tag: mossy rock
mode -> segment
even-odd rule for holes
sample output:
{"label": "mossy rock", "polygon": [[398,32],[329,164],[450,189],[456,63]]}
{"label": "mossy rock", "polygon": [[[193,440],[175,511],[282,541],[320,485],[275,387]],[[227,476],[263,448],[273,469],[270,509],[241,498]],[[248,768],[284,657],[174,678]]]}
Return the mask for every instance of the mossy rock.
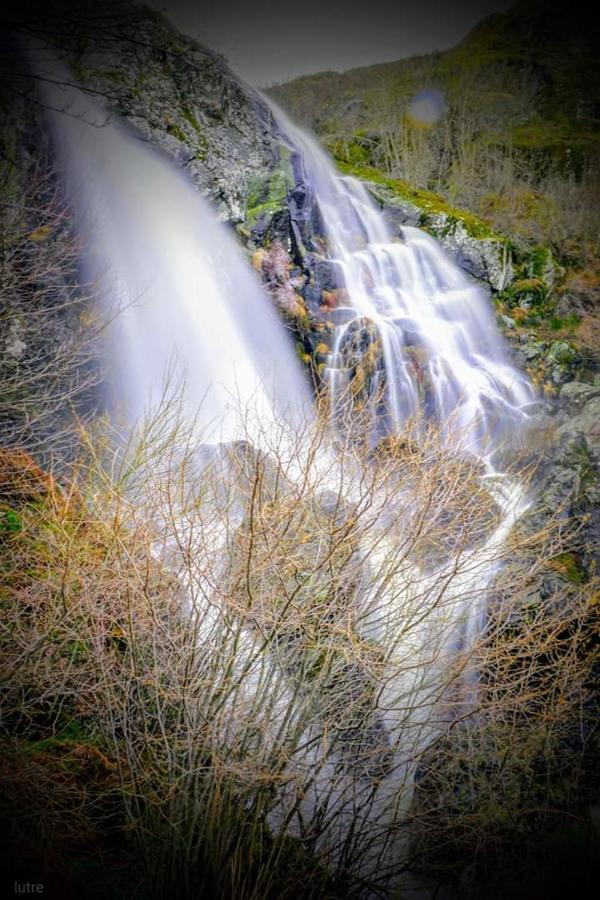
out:
{"label": "mossy rock", "polygon": [[483,219],[467,211],[456,208],[435,193],[413,187],[403,180],[388,178],[376,169],[337,160],[338,168],[344,173],[361,179],[394,230],[401,234],[402,225],[418,226],[432,235],[454,258],[459,265],[476,278],[488,282],[495,291],[502,291],[513,279],[513,264],[514,248],[510,241],[492,230]]}
{"label": "mossy rock", "polygon": [[504,238],[496,233],[479,217],[467,211],[458,209],[447,202],[441,196],[430,191],[413,187],[407,182],[401,179],[390,178],[384,175],[376,168],[349,163],[342,160],[336,160],[339,169],[345,174],[351,175],[378,187],[387,189],[394,195],[415,205],[421,212],[425,221],[429,217],[442,215],[449,228],[452,222],[461,222],[470,236],[480,240],[493,237],[504,243]]}
{"label": "mossy rock", "polygon": [[577,585],[587,582],[587,574],[578,556],[572,552],[565,552],[553,557],[549,564],[555,572],[566,580]]}
{"label": "mossy rock", "polygon": [[540,307],[545,301],[548,295],[548,288],[546,283],[541,279],[537,277],[530,277],[516,280],[511,283],[508,288],[504,291],[502,296],[509,306],[518,306],[526,310],[535,307]]}
{"label": "mossy rock", "polygon": [[564,276],[565,271],[557,262],[550,248],[546,246],[536,246],[527,253],[523,261],[523,268],[525,276],[542,282],[546,289],[548,291],[555,287],[559,281]]}
{"label": "mossy rock", "polygon": [[258,231],[258,239],[264,239],[269,226],[275,215],[283,213],[287,218],[287,200],[288,192],[294,187],[294,176],[290,159],[290,153],[287,147],[279,144],[278,149],[279,158],[275,167],[269,171],[253,176],[247,186],[245,201],[244,223],[250,233]]}

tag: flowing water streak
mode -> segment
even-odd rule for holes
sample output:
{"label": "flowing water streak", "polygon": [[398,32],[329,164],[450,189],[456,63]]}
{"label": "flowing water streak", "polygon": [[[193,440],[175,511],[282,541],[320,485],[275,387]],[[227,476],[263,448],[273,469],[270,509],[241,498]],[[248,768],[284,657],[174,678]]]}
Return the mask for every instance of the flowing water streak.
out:
{"label": "flowing water streak", "polygon": [[[296,176],[302,183],[308,201],[315,204],[328,241],[329,256],[348,304],[345,324],[338,325],[328,373],[333,421],[340,406],[347,407],[347,344],[354,326],[373,322],[380,342],[385,375],[382,385],[374,377],[373,428],[375,439],[385,432],[398,435],[407,425],[434,422],[453,453],[467,452],[486,464],[484,487],[502,512],[502,523],[474,550],[476,576],[470,575],[466,586],[456,579],[457,598],[452,615],[460,641],[470,642],[478,637],[485,615],[485,604],[472,608],[459,600],[461,591],[471,595],[476,584],[482,598],[496,571],[499,548],[529,504],[523,487],[495,467],[495,453],[505,445],[516,444],[529,418],[528,408],[536,398],[528,379],[510,364],[486,293],[460,270],[433,238],[416,228],[403,227],[401,240],[393,240],[382,215],[359,180],[339,174],[332,160],[315,139],[291,122],[273,103],[267,101],[296,158]],[[383,391],[385,411],[381,412],[379,387]],[[450,646],[458,639],[450,628]]]}
{"label": "flowing water streak", "polygon": [[[382,215],[358,178],[342,176],[317,141],[289,120],[274,104],[267,100],[284,136],[290,142],[307,197],[316,204],[329,246],[329,256],[347,300],[347,321],[337,327],[329,369],[332,415],[335,421],[338,405],[347,405],[348,390],[344,381],[345,349],[352,327],[367,320],[375,325],[380,343],[385,375],[383,385],[374,384],[385,392],[385,412],[381,414],[378,395],[374,402],[374,437],[381,436],[381,429],[396,435],[410,423],[434,422],[455,453],[467,451],[486,464],[486,488],[503,513],[503,521],[477,552],[480,562],[497,554],[498,545],[527,506],[523,488],[511,478],[503,476],[494,463],[494,452],[517,441],[529,418],[528,410],[536,396],[527,378],[510,364],[486,293],[460,270],[435,240],[417,228],[403,227],[401,240],[393,240]],[[472,639],[478,635],[485,609],[470,610],[459,604],[460,630]],[[495,566],[482,567],[477,577],[482,592],[494,576]]]}
{"label": "flowing water streak", "polygon": [[132,426],[165,396],[182,396],[186,419],[195,419],[203,440],[226,441],[248,436],[261,446],[275,424],[284,420],[297,423],[311,417],[311,400],[297,360],[272,305],[233,238],[195,188],[171,161],[130,133],[76,87],[48,87],[49,107],[63,111],[49,113],[56,145],[65,170],[70,198],[77,210],[79,231],[85,236],[86,261],[89,277],[99,284],[106,315],[113,318],[106,331],[111,408]]}
{"label": "flowing water streak", "polygon": [[486,293],[457,267],[434,239],[415,227],[402,227],[402,239],[393,239],[382,216],[361,181],[338,173],[331,159],[315,141],[274,107],[274,114],[299,157],[305,189],[317,205],[329,245],[329,252],[349,320],[338,326],[328,369],[334,417],[348,393],[348,349],[357,325],[373,322],[380,342],[385,374],[384,385],[373,379],[372,389],[382,388],[385,395],[384,410],[377,408],[377,431],[396,432],[409,421],[434,420],[451,440],[476,453],[490,452],[520,429],[528,417],[525,407],[535,399],[527,379],[509,364]]}

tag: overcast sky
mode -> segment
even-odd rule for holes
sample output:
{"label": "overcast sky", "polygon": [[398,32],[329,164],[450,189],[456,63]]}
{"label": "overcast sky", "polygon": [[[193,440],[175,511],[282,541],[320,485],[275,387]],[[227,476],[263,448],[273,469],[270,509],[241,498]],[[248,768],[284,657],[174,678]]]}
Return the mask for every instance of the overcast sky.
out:
{"label": "overcast sky", "polygon": [[457,43],[477,22],[492,12],[504,10],[511,5],[511,0],[359,0],[250,0],[150,0],[151,4],[165,12],[178,29],[197,38],[225,55],[236,72],[255,85],[261,86],[305,74],[328,69],[342,70],[450,47]]}

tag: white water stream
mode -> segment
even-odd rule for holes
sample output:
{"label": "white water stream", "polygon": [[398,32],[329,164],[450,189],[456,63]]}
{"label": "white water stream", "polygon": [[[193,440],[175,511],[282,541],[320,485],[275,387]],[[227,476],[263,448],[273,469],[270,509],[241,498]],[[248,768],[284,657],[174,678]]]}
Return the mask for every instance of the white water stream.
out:
{"label": "white water stream", "polygon": [[[365,187],[355,178],[341,176],[316,140],[289,121],[275,106],[271,108],[299,161],[307,194],[316,203],[327,241],[327,253],[337,280],[338,310],[344,310],[343,323],[337,326],[327,369],[333,423],[346,411],[349,398],[349,371],[357,327],[374,326],[384,367],[372,377],[372,436],[375,441],[385,433],[398,434],[408,425],[413,436],[423,435],[428,424],[436,425],[450,452],[476,457],[484,466],[482,484],[500,512],[495,522],[474,546],[448,555],[430,570],[422,571],[417,560],[407,559],[390,580],[388,562],[411,529],[410,514],[414,500],[409,493],[381,513],[381,521],[396,519],[396,531],[381,539],[377,533],[367,536],[362,547],[374,573],[363,605],[362,633],[389,649],[390,678],[380,694],[379,703],[390,745],[394,747],[394,768],[379,782],[373,802],[365,801],[370,784],[333,782],[326,766],[315,779],[308,803],[311,808],[326,805],[342,811],[337,824],[341,846],[349,833],[365,831],[372,839],[365,845],[361,873],[370,880],[404,854],[404,837],[390,844],[389,833],[411,808],[413,776],[424,749],[443,732],[454,713],[442,711],[440,701],[449,687],[448,675],[456,653],[468,655],[484,628],[489,587],[506,557],[506,542],[514,525],[529,505],[523,485],[497,469],[497,451],[520,442],[536,394],[526,377],[511,365],[486,291],[460,270],[435,240],[415,227],[403,227],[400,239],[394,239]],[[477,672],[471,669],[457,685],[463,714],[476,699]]]}
{"label": "white water stream", "polygon": [[110,321],[106,331],[109,405],[114,415],[133,425],[168,396],[182,398],[184,415],[194,421],[204,440],[215,442],[250,437],[258,445],[279,421],[297,422],[310,416],[310,393],[287,335],[270,301],[226,226],[219,223],[207,202],[170,160],[126,129],[77,88],[56,86],[48,90],[51,107],[62,111],[49,114],[57,148],[65,170],[68,195],[77,212],[78,228],[84,243],[84,269],[99,291],[104,314]]}
{"label": "white water stream", "polygon": [[296,151],[300,153],[305,185],[319,208],[342,299],[337,308],[348,308],[347,322],[338,326],[328,368],[333,413],[348,396],[347,348],[351,332],[359,320],[374,324],[381,347],[385,376],[373,379],[372,392],[384,391],[384,410],[377,409],[379,431],[397,432],[408,422],[435,421],[450,441],[476,453],[491,452],[522,427],[528,416],[524,408],[535,399],[529,381],[508,362],[505,346],[499,334],[489,298],[476,282],[466,276],[434,239],[415,227],[403,227],[401,239],[393,239],[382,215],[362,183],[355,178],[341,175],[317,142],[273,106],[274,115]]}

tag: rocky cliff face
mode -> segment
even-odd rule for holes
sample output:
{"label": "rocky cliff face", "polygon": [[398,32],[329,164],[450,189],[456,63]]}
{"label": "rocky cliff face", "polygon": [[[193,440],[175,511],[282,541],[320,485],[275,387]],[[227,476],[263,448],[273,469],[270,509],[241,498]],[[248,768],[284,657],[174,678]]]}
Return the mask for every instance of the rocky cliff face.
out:
{"label": "rocky cliff face", "polygon": [[257,94],[234,75],[220,56],[173,29],[161,16],[143,8],[136,8],[116,37],[99,44],[92,40],[71,48],[68,61],[78,82],[99,96],[146,140],[163,149],[185,170],[201,191],[213,201],[221,218],[236,223],[244,221],[248,197],[253,185],[278,164],[280,149],[272,118],[266,105]]}

